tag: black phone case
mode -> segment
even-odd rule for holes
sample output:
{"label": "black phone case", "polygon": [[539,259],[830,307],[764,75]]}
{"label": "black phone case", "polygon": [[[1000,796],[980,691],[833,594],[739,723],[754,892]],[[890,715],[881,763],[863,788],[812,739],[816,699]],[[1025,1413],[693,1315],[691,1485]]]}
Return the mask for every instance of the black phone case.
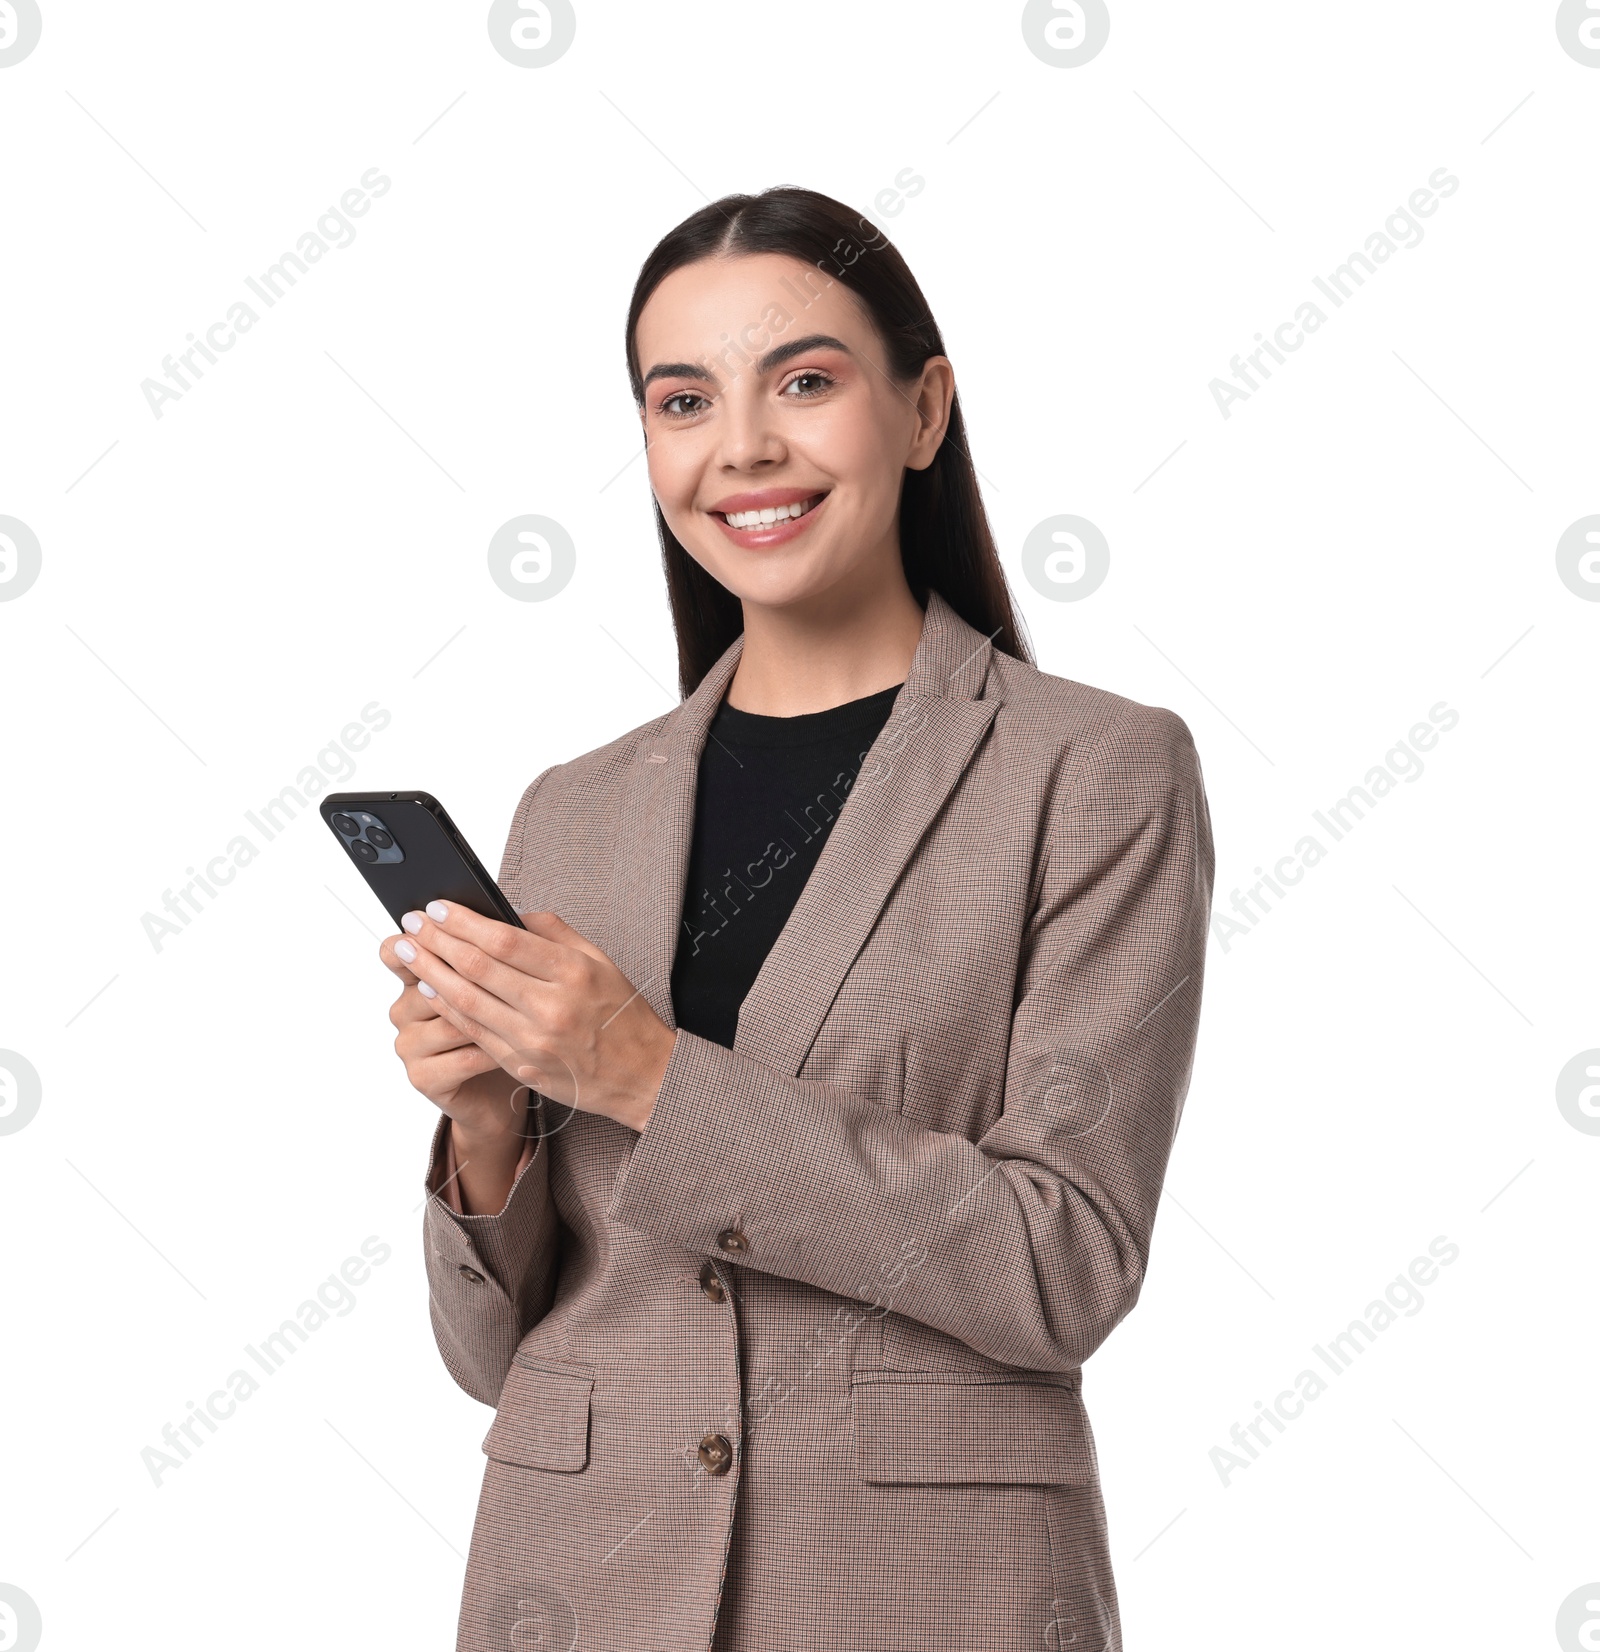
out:
{"label": "black phone case", "polygon": [[[426,792],[348,792],[331,794],[320,801],[319,812],[397,927],[404,912],[422,909],[435,898],[463,905],[477,913],[523,928],[522,921],[438,801]],[[403,858],[369,863],[361,858],[352,845],[366,841],[372,820],[393,840]],[[336,815],[363,826],[359,838],[338,829]],[[386,857],[389,846],[377,851]]]}

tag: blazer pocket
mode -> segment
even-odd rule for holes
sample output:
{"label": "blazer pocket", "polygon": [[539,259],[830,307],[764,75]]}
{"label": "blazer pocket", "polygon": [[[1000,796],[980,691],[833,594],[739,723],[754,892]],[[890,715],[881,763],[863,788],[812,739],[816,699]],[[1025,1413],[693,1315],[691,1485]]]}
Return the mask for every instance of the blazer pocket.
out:
{"label": "blazer pocket", "polygon": [[1082,1403],[1074,1387],[1042,1378],[1035,1380],[900,1375],[863,1370],[852,1377],[852,1408],[857,1473],[867,1482],[892,1484],[982,1482],[1087,1485],[1098,1481],[1094,1447]]}
{"label": "blazer pocket", "polygon": [[594,1383],[594,1373],[578,1366],[535,1365],[515,1357],[501,1394],[496,1416],[481,1449],[494,1461],[567,1473],[585,1468],[588,1458],[591,1389]]}

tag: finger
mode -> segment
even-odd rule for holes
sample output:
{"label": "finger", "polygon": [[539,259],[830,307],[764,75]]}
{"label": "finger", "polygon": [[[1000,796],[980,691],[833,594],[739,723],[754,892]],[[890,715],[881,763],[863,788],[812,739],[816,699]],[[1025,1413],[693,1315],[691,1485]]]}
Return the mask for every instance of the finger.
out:
{"label": "finger", "polygon": [[467,1046],[416,1062],[412,1077],[416,1088],[428,1096],[444,1095],[453,1092],[470,1079],[497,1070],[498,1064],[475,1044]]}
{"label": "finger", "polygon": [[414,947],[415,956],[410,965],[418,974],[418,991],[444,1018],[499,1059],[520,1042],[526,1045],[527,1040],[519,1035],[531,1033],[531,1026],[519,1011],[490,992],[462,976],[436,952],[419,944]]}
{"label": "finger", "polygon": [[[444,993],[450,1004],[479,1023],[493,1027],[514,1043],[518,1021],[536,1021],[562,981],[570,979],[572,951],[504,923],[484,918],[455,903],[432,902],[424,913],[406,913],[407,935],[396,943],[397,953],[429,986],[441,991],[441,979],[426,972],[422,960],[431,955],[449,965],[455,977],[479,988],[513,1013],[515,1021],[461,994]],[[568,963],[554,969],[548,958],[563,955]]]}
{"label": "finger", "polygon": [[397,1046],[404,1044],[403,1055],[425,1058],[451,1050],[472,1047],[476,1042],[447,1018],[431,1013],[427,1019],[412,1022],[401,1029],[396,1041]]}
{"label": "finger", "polygon": [[515,1008],[455,972],[451,965],[429,949],[418,947],[414,966],[421,976],[418,991],[439,1006],[441,1015],[457,1026],[500,1067],[521,1082],[548,1094],[553,1094],[554,1073],[565,1069],[559,1058],[542,1049],[543,1039],[537,1025]]}
{"label": "finger", "polygon": [[440,996],[424,1000],[432,1004],[436,1012],[436,1018],[452,1028],[467,1041],[477,1043],[488,1036],[487,1031],[477,1023],[451,1006]]}
{"label": "finger", "polygon": [[390,1006],[389,1019],[398,1030],[420,1025],[443,1026],[455,1033],[457,1041],[472,1042],[477,1029],[463,1018],[430,988],[425,989],[424,983],[412,974],[410,981]]}
{"label": "finger", "polygon": [[380,960],[407,985],[415,984],[416,977],[394,950],[397,943],[406,937],[399,934],[386,937],[380,945]]}
{"label": "finger", "polygon": [[[508,966],[527,977],[548,982],[559,980],[568,949],[557,941],[482,915],[459,903],[434,900],[421,911],[407,912],[401,920],[409,938],[437,951],[454,964],[465,955],[463,948],[476,947],[485,957]],[[458,943],[452,950],[448,942]]]}
{"label": "finger", "polygon": [[391,1006],[391,1018],[397,1025],[404,1021],[409,1021],[436,1016],[439,1012],[436,1002],[420,992],[420,982],[413,976],[404,986]]}

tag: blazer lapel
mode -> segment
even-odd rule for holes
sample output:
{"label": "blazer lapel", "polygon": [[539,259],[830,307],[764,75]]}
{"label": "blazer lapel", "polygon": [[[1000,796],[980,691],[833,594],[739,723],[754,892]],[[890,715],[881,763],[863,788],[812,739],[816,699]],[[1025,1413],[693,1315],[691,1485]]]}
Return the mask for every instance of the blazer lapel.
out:
{"label": "blazer lapel", "polygon": [[734,1047],[788,1077],[797,1075],[841,984],[904,867],[967,766],[994,717],[999,701],[976,698],[987,677],[992,646],[934,591],[929,591],[920,643],[887,722],[871,747],[789,920],[742,1004]]}
{"label": "blazer lapel", "polygon": [[[980,698],[993,652],[991,642],[962,619],[937,591],[929,590],[920,642],[888,720],[869,750],[795,908],[742,1004],[734,1047],[787,1076],[796,1076],[844,977],[905,865],[972,758],[998,708],[998,700]],[[697,688],[669,717],[655,743],[641,743],[624,795],[612,892],[613,958],[669,1026],[676,1026],[669,991],[692,835],[698,764],[709,726],[738,663],[742,636],[723,653]]]}
{"label": "blazer lapel", "polygon": [[670,713],[654,739],[641,741],[635,748],[619,811],[611,882],[609,955],[670,1028],[677,1026],[671,998],[671,974],[686,882],[696,797],[699,759],[708,729],[738,663],[743,641],[742,632],[717,660],[693,692]]}

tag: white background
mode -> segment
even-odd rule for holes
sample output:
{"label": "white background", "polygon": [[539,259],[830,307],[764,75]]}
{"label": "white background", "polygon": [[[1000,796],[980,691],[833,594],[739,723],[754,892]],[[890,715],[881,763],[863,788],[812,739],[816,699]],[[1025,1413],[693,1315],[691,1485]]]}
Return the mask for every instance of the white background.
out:
{"label": "white background", "polygon": [[[0,1578],[39,1603],[46,1647],[451,1646],[489,1413],[453,1386],[431,1342],[420,1242],[421,1179],[433,1114],[392,1055],[381,913],[309,810],[158,952],[141,923],[375,700],[392,715],[347,783],[437,793],[493,866],[525,782],[673,705],[676,663],[621,337],[632,278],[657,237],[715,195],[802,182],[870,213],[909,258],[945,331],[1004,558],[1044,669],[1179,711],[1205,763],[1222,911],[1442,700],[1459,723],[1267,917],[1210,955],[1200,1046],[1141,1303],[1086,1370],[1129,1648],[1546,1647],[1562,1601],[1600,1575],[1593,1504],[1597,1138],[1557,1110],[1557,1072],[1596,1045],[1595,668],[1600,609],[1557,579],[1556,540],[1599,505],[1593,179],[1600,73],[1561,50],[1553,4],[1113,4],[1110,44],[1083,67],[1049,67],[1026,48],[1018,7],[581,3],[574,47],[548,68],[515,67],[490,48],[483,6],[45,4],[41,44],[0,76],[0,502],[43,546],[38,583],[0,610],[5,941],[0,1040],[42,1075],[39,1115],[0,1142],[4,1445]],[[333,1320],[158,1489],[140,1457],[373,1234],[393,1249]],[[321,263],[158,420],[140,389],[373,166],[393,185]],[[1442,166],[1460,188],[1260,391],[1222,416],[1209,388]],[[550,602],[513,602],[487,576],[490,534],[529,511],[562,522],[578,547],[573,581]],[[1087,601],[1048,601],[1020,573],[1028,530],[1059,512],[1089,517],[1110,541],[1111,575]],[[1442,1234],[1460,1255],[1340,1378],[1314,1356]],[[1225,1485],[1210,1454],[1307,1367],[1330,1388]],[[923,186],[887,214],[874,201],[908,167]]]}

